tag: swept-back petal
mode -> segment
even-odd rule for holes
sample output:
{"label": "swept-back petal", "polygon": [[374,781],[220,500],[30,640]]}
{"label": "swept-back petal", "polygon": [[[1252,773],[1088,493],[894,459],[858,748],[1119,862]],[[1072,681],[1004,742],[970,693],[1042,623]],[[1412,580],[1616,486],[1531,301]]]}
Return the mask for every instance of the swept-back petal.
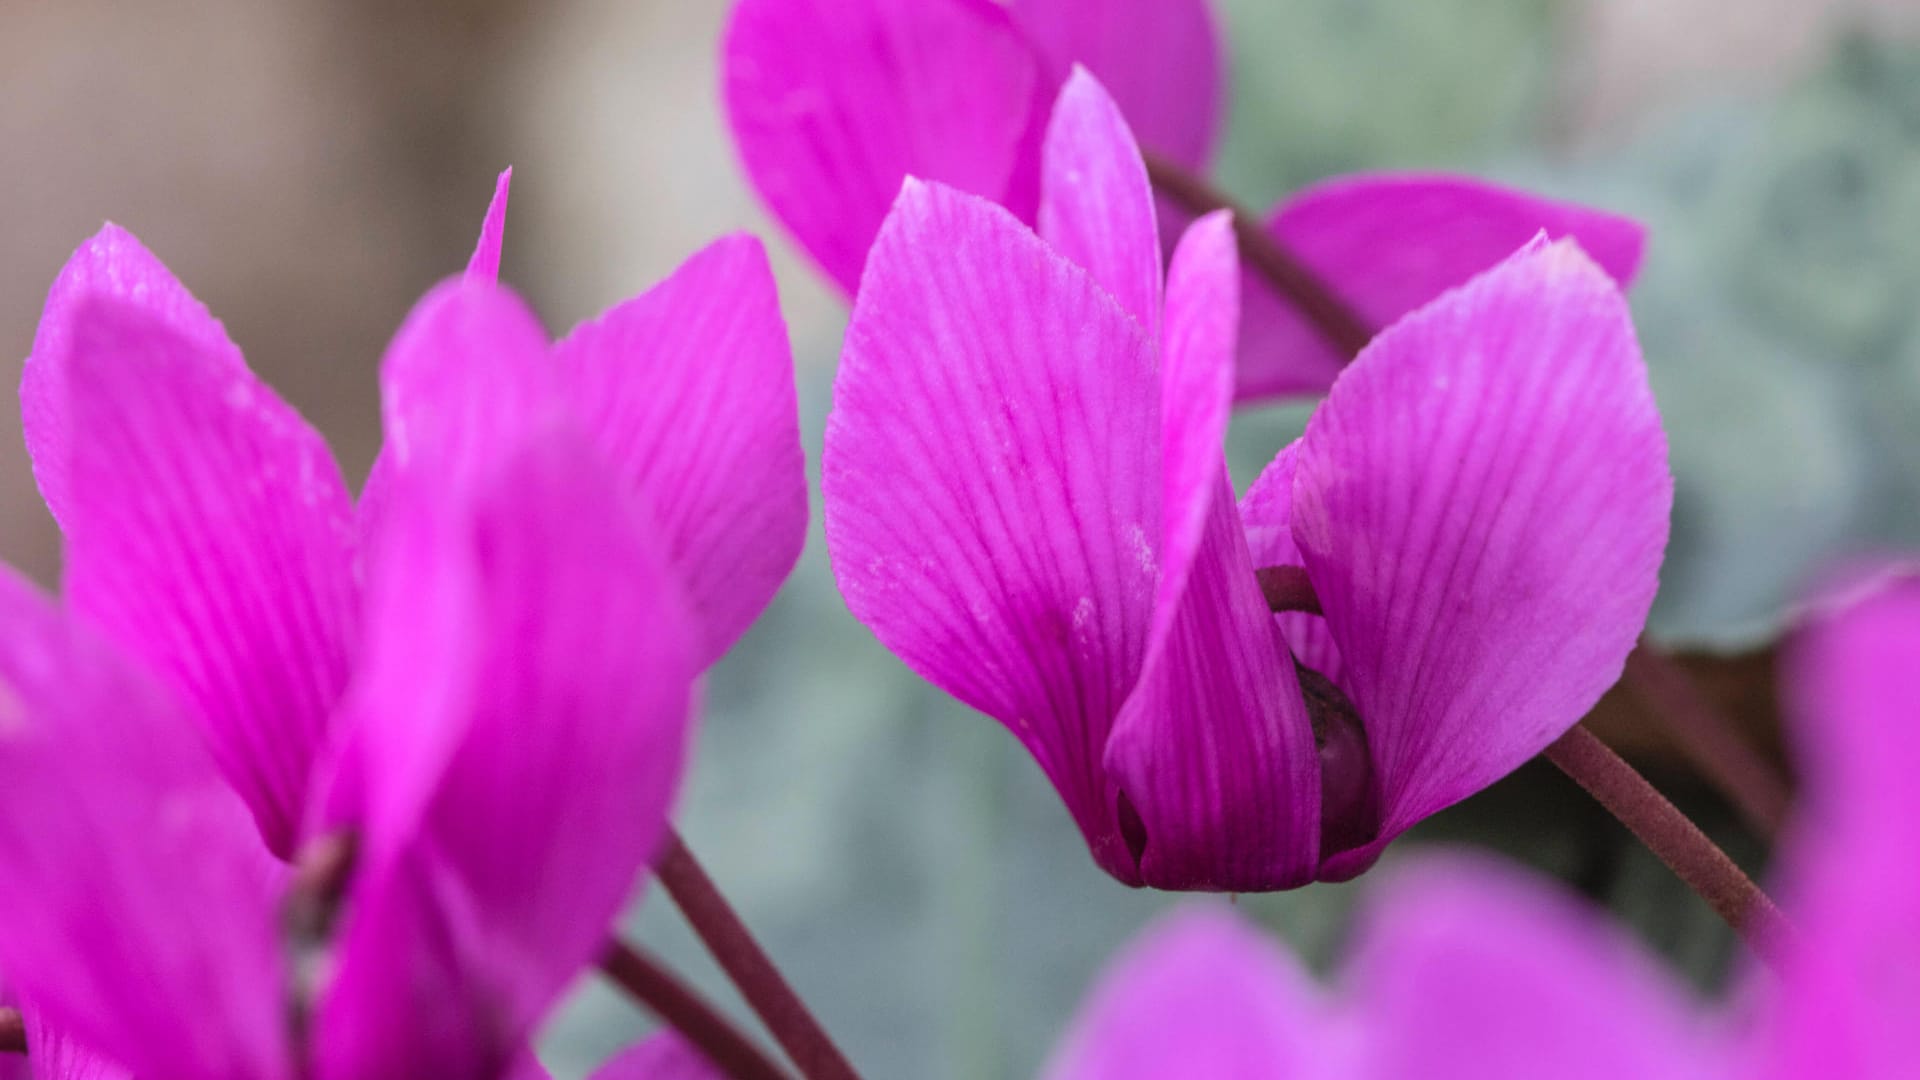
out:
{"label": "swept-back petal", "polygon": [[[1041,92],[1039,59],[994,0],[743,0],[735,7],[724,50],[724,97],[736,145],[750,178],[770,207],[824,271],[850,294],[856,289],[869,247],[905,176],[934,180],[1001,202],[1014,193],[1015,174],[1031,144]],[[1016,212],[1031,220],[1032,194]]]}
{"label": "swept-back petal", "polygon": [[703,637],[698,659],[704,664],[718,658],[763,610],[796,562],[805,541],[808,505],[792,356],[771,270],[760,242],[748,234],[736,234],[716,241],[647,293],[578,328],[554,348],[554,359],[581,415],[628,484],[638,492],[674,568]]}
{"label": "swept-back petal", "polygon": [[21,380],[22,429],[40,491],[56,521],[65,524],[70,514],[70,461],[75,443],[86,430],[73,421],[68,384],[76,318],[81,310],[100,298],[118,299],[147,313],[154,321],[197,345],[208,363],[244,369],[244,361],[219,322],[134,235],[111,222],[78,248],[62,269],[50,291]]}
{"label": "swept-back petal", "polygon": [[497,283],[504,239],[504,231],[513,170],[509,166],[498,175],[494,193],[488,207],[476,245],[465,272],[466,279],[486,284]]}
{"label": "swept-back petal", "polygon": [[1292,508],[1293,531],[1344,664],[1344,682],[1365,727],[1381,792],[1380,842],[1511,771],[1573,725],[1618,677],[1650,606],[1667,537],[1672,490],[1665,440],[1624,301],[1612,280],[1571,242],[1538,243],[1382,333],[1341,377],[1300,442]]}
{"label": "swept-back petal", "polygon": [[272,863],[239,801],[204,752],[198,733],[173,695],[11,573],[0,569],[0,777],[0,910],[6,911],[0,958],[11,985],[46,1024],[123,1062],[143,1077],[288,1076]]}
{"label": "swept-back petal", "polygon": [[1219,132],[1225,104],[1221,45],[1206,0],[1010,0],[1015,20],[1048,59],[1052,79],[1059,80],[1075,63],[1086,66],[1109,89],[1143,145],[1196,169],[1206,166]]}
{"label": "swept-back petal", "polygon": [[1154,339],[1159,336],[1162,270],[1153,194],[1137,145],[1113,100],[1087,70],[1076,67],[1059,95],[1045,138],[1038,233],[1061,253],[1085,268]]}
{"label": "swept-back petal", "polygon": [[1920,925],[1920,870],[1913,856],[1920,847],[1920,799],[1913,780],[1920,771],[1920,636],[1920,580],[1911,567],[1866,594],[1822,616],[1794,642],[1790,666],[1796,759],[1803,767],[1804,796],[1785,860],[1788,910],[1800,934],[1759,1028],[1767,1037],[1775,1076],[1897,1076],[1912,1066],[1917,1047],[1912,1018],[1920,1013],[1920,981],[1914,973],[1915,927]]}
{"label": "swept-back petal", "polygon": [[1266,890],[1310,881],[1317,864],[1320,786],[1312,729],[1281,634],[1260,593],[1226,472],[1222,442],[1231,399],[1238,269],[1230,218],[1218,213],[1196,223],[1176,251],[1169,278],[1161,388],[1163,467],[1161,568],[1144,676],[1114,726],[1104,758],[1140,827],[1130,838],[1145,883],[1169,889]]}
{"label": "swept-back petal", "polygon": [[[39,1011],[30,1007],[24,1010],[27,1040],[31,1056],[19,1058],[18,1080],[131,1080],[132,1075],[127,1069],[80,1045],[68,1035],[47,1023]],[[15,1080],[15,1074],[8,1072],[8,1064],[0,1062],[0,1076]],[[31,1069],[26,1068],[30,1059]]]}
{"label": "swept-back petal", "polygon": [[99,298],[74,312],[65,376],[71,421],[87,435],[70,446],[66,587],[73,608],[180,691],[205,726],[214,756],[254,814],[269,848],[284,857],[294,849],[312,762],[345,681],[357,616],[352,566],[352,505],[337,467],[318,433],[242,365],[204,340],[178,332],[150,311]]}
{"label": "swept-back petal", "polygon": [[[683,764],[694,670],[690,629],[670,571],[620,483],[585,435],[562,426],[535,430],[466,488],[435,479],[420,492],[396,492],[389,550],[381,556],[370,601],[369,673],[352,706],[365,802],[363,871],[349,899],[337,973],[320,1023],[325,1076],[492,1075],[453,1067],[462,1062],[497,1070],[512,1060],[566,983],[594,956],[660,838]],[[453,641],[422,649],[416,639],[452,633]],[[467,614],[460,627],[447,626],[449,610]],[[389,788],[414,793],[399,801],[383,796]],[[411,726],[441,729],[432,737],[406,731]]]}
{"label": "swept-back petal", "polygon": [[1111,964],[1086,1002],[1044,1073],[1048,1080],[1157,1080],[1168,1077],[1205,1077],[1211,1080],[1305,1080],[1332,1075],[1338,1033],[1303,969],[1263,935],[1228,911],[1212,907],[1192,907],[1161,918]]}
{"label": "swept-back petal", "polygon": [[591,1080],[720,1080],[724,1075],[676,1032],[669,1029],[656,1034],[616,1055],[591,1074]]}
{"label": "swept-back petal", "polygon": [[[1340,178],[1306,189],[1278,207],[1269,226],[1271,232],[1375,328],[1382,328],[1507,258],[1542,231],[1555,240],[1571,236],[1622,289],[1630,284],[1639,266],[1645,234],[1639,223],[1618,215],[1464,177],[1427,174],[1362,174]],[[1245,305],[1238,395],[1241,400],[1325,391],[1347,361],[1293,306],[1257,279],[1249,280]]]}
{"label": "swept-back petal", "polygon": [[1392,886],[1370,896],[1354,955],[1345,968],[1345,991],[1363,1027],[1356,1042],[1365,1062],[1354,1075],[1468,1080],[1551,1076],[1582,1080],[1701,1078],[1723,1075],[1702,1012],[1655,962],[1600,913],[1542,883],[1485,858],[1436,858],[1393,875]]}
{"label": "swept-back petal", "polygon": [[1160,424],[1153,346],[1105,292],[998,206],[944,187],[909,181],[883,228],[849,326],[825,439],[822,482],[827,540],[838,583],[853,613],[913,669],[967,704],[1002,721],[1027,745],[1073,812],[1101,865],[1124,880],[1138,880],[1117,826],[1113,790],[1100,765],[1110,724],[1140,674],[1158,574]]}

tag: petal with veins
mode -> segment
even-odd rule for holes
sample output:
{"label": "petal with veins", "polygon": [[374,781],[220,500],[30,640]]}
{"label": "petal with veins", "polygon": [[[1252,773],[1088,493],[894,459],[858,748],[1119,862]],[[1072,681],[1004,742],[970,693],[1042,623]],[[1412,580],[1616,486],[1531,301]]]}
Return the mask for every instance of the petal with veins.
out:
{"label": "petal with veins", "polygon": [[1137,146],[1116,105],[1096,80],[1083,69],[1076,68],[1059,96],[1046,135],[1037,232],[1058,251],[1087,270],[1152,337],[1159,337],[1162,270],[1152,191]]}

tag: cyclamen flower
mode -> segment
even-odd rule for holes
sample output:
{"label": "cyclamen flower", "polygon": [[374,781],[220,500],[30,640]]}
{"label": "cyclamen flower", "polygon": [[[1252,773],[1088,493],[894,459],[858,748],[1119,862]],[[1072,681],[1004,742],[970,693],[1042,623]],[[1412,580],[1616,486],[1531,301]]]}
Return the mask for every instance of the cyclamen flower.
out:
{"label": "cyclamen flower", "polygon": [[[724,47],[724,94],[731,128],[747,173],[771,209],[829,277],[850,295],[857,290],[869,250],[904,176],[933,181],[1000,203],[1029,226],[1036,222],[1045,120],[1071,68],[1078,62],[1106,85],[1144,146],[1189,169],[1204,169],[1222,124],[1224,62],[1213,15],[1202,0],[739,0]],[[1641,227],[1622,217],[1455,175],[1380,173],[1339,177],[1298,193],[1272,210],[1268,229],[1361,316],[1380,328],[1493,266],[1538,233],[1574,238],[1623,287],[1633,280],[1644,244]],[[1236,394],[1240,400],[1325,391],[1348,359],[1257,276],[1245,277]],[[1170,242],[1185,222],[1162,202],[1163,238]]]}
{"label": "cyclamen flower", "polygon": [[[42,1049],[67,1038],[144,1079],[539,1075],[523,1048],[537,1021],[594,955],[660,839],[685,750],[693,680],[763,608],[800,551],[806,511],[790,355],[765,257],[749,237],[720,240],[660,285],[551,345],[526,307],[495,283],[507,188],[504,174],[468,276],[430,292],[398,335],[382,369],[389,443],[359,514],[319,436],[252,374],[217,322],[133,236],[110,226],[77,253],[54,285],[22,389],[27,439],[41,488],[67,539],[64,612],[12,576],[0,576],[0,900],[8,916],[0,963],[33,1022],[36,1069],[74,1076]],[[316,941],[287,924],[293,855],[347,835],[355,851],[337,927]]]}
{"label": "cyclamen flower", "polygon": [[1487,860],[1438,858],[1394,876],[1391,889],[1373,897],[1335,993],[1319,991],[1299,963],[1226,911],[1176,912],[1129,950],[1101,981],[1047,1073],[1051,1080],[1133,1080],[1178,1075],[1234,1080],[1557,1077],[1716,1078],[1893,1078],[1913,1075],[1920,1001],[1920,869],[1920,811],[1911,781],[1920,759],[1913,719],[1920,707],[1920,582],[1908,577],[1818,619],[1794,651],[1792,666],[1804,806],[1784,858],[1792,934],[1777,942],[1777,969],[1748,965],[1726,1015],[1711,1015],[1624,934],[1579,900]]}
{"label": "cyclamen flower", "polygon": [[[1624,303],[1609,278],[1569,242],[1535,244],[1387,330],[1343,373],[1301,441],[1282,453],[1236,512],[1221,447],[1231,396],[1237,269],[1229,221],[1213,214],[1188,230],[1162,283],[1151,190],[1124,120],[1089,74],[1070,79],[1048,129],[1038,236],[997,205],[938,184],[908,181],[881,231],[853,309],[822,458],[826,530],[836,576],[853,612],[914,670],[1019,736],[1061,794],[1099,865],[1124,883],[1174,889],[1265,890],[1354,875],[1407,826],[1502,777],[1572,726],[1618,676],[1653,598],[1672,496],[1665,444]],[[1270,615],[1253,571],[1276,563],[1302,567],[1326,615]]]}

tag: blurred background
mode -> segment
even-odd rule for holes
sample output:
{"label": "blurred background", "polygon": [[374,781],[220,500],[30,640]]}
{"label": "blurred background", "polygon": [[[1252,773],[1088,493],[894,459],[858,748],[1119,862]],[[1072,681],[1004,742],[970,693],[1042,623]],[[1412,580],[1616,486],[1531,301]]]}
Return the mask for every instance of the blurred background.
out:
{"label": "blurred background", "polygon": [[[1673,446],[1678,488],[1674,536],[1654,628],[1705,674],[1746,724],[1769,729],[1770,634],[1812,568],[1840,553],[1920,541],[1920,2],[1896,0],[1216,0],[1234,54],[1231,122],[1218,173],[1223,186],[1257,206],[1329,173],[1364,168],[1442,168],[1478,172],[1637,215],[1653,228],[1648,262],[1632,298]],[[0,351],[13,384],[48,285],[70,251],[109,218],[135,230],[226,323],[256,369],[330,437],[350,478],[362,478],[379,442],[374,372],[387,337],[425,287],[463,266],[498,169],[517,167],[503,277],[528,294],[556,332],[647,286],[720,231],[748,228],[770,238],[800,369],[803,431],[815,459],[845,312],[746,191],[718,111],[716,56],[725,3],[678,0],[295,0],[158,5],[0,0]],[[849,618],[835,592],[816,529],[800,567],[766,618],[715,672],[681,830],[870,1077],[1030,1077],[1103,958],[1169,898],[1123,889],[1097,872],[1040,772],[997,726],[924,687]],[[1706,909],[1557,776],[1531,767],[1396,844],[1387,865],[1430,843],[1493,845],[1608,903],[1702,987],[1718,984],[1731,943]],[[0,555],[48,582],[57,578],[57,537],[34,492],[12,408],[0,410]],[[547,1031],[541,1054],[559,1077],[576,1077],[648,1027],[645,1018],[589,979]],[[1360,889],[1321,887],[1237,901],[1320,964],[1336,954]],[[1618,702],[1608,731],[1751,866],[1762,850]],[[1305,407],[1239,413],[1231,450],[1241,485],[1303,424]],[[663,897],[635,910],[634,930],[735,1006]]]}

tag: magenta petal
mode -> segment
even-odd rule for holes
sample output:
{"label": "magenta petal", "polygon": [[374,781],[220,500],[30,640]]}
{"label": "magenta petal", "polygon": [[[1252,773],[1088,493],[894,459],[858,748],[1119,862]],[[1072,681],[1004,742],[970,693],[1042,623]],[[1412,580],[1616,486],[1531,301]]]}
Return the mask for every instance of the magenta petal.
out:
{"label": "magenta petal", "polygon": [[437,481],[398,492],[370,598],[368,674],[352,705],[365,803],[363,880],[356,884],[321,1039],[330,1076],[467,1074],[450,1062],[507,1063],[568,981],[595,955],[661,837],[683,762],[693,667],[691,634],[674,581],[645,524],[584,433],[545,427],[482,474],[471,491]]}
{"label": "magenta petal", "polygon": [[1761,1028],[1775,1059],[1775,1076],[1897,1076],[1911,1069],[1917,1046],[1913,1018],[1920,1013],[1920,981],[1915,974],[1915,928],[1920,925],[1920,796],[1913,784],[1920,760],[1920,580],[1904,575],[1816,620],[1790,652],[1794,744],[1804,772],[1804,798],[1785,858],[1788,914],[1800,932]]}
{"label": "magenta petal", "polygon": [[1038,231],[1058,251],[1087,270],[1153,338],[1159,335],[1162,270],[1152,191],[1138,148],[1117,107],[1096,80],[1083,69],[1076,68],[1059,96],[1045,139]]}
{"label": "magenta petal", "polygon": [[350,496],[322,439],[295,412],[225,353],[175,331],[150,312],[101,299],[76,310],[66,372],[72,421],[88,434],[72,446],[66,584],[71,605],[182,692],[206,727],[214,756],[254,813],[269,847],[283,858],[294,850],[312,762],[345,681],[356,621]]}
{"label": "magenta petal", "polygon": [[998,201],[1006,200],[1035,119],[1036,98],[1042,91],[1037,58],[1001,8],[991,0],[743,0],[735,9],[724,49],[724,97],[733,134],[750,179],[775,213],[826,273],[850,293],[856,290],[869,247],[905,176],[934,180]]}
{"label": "magenta petal", "polygon": [[1654,961],[1596,910],[1488,859],[1435,860],[1394,876],[1392,887],[1370,901],[1356,953],[1346,968],[1346,990],[1366,1026],[1357,1038],[1367,1062],[1355,1075],[1467,1080],[1491,1077],[1563,1077],[1569,1080],[1703,1078],[1723,1075],[1698,1010]]}
{"label": "magenta petal", "polygon": [[771,271],[760,241],[744,233],[715,241],[655,288],[575,330],[553,350],[580,414],[625,479],[641,496],[703,633],[698,658],[704,663],[717,659],[763,610],[796,562],[805,541],[808,507],[792,356]]}
{"label": "magenta petal", "polygon": [[[1304,561],[1292,533],[1293,486],[1300,444],[1298,440],[1284,448],[1254,482],[1240,502],[1240,512],[1255,569],[1275,567],[1304,567]],[[1321,674],[1338,685],[1343,685],[1344,671],[1337,647],[1323,617],[1305,612],[1291,611],[1274,615],[1290,651],[1298,663]]]}
{"label": "magenta petal", "polygon": [[72,255],[53,284],[23,374],[20,388],[24,436],[41,493],[56,520],[65,525],[70,513],[70,460],[80,427],[72,417],[68,383],[77,314],[90,303],[102,297],[121,300],[147,313],[156,323],[197,344],[209,362],[244,369],[244,361],[219,322],[208,311],[137,238],[117,225],[107,224]]}
{"label": "magenta petal", "polygon": [[1086,66],[1111,92],[1142,144],[1191,168],[1204,168],[1211,155],[1225,107],[1221,46],[1206,0],[1012,0],[1010,7],[1017,22],[1048,58],[1053,78],[1058,81],[1075,63]]}
{"label": "magenta petal", "polygon": [[1293,530],[1345,666],[1343,683],[1362,717],[1380,785],[1383,843],[1412,823],[1498,779],[1541,750],[1579,719],[1618,677],[1649,609],[1667,536],[1672,493],[1665,439],[1624,301],[1614,283],[1571,242],[1535,245],[1382,333],[1339,379],[1300,443],[1292,509]]}
{"label": "magenta petal", "polygon": [[9,572],[0,571],[0,777],[0,911],[6,912],[0,959],[11,986],[53,1027],[149,1076],[289,1076],[273,865],[240,802],[205,755],[197,732],[172,695]]}
{"label": "magenta petal", "polygon": [[822,483],[827,541],[838,583],[853,613],[914,670],[971,706],[1002,721],[1027,745],[1073,812],[1102,866],[1126,881],[1136,876],[1115,819],[1114,792],[1100,764],[1110,724],[1140,673],[1158,574],[1159,430],[1153,349],[1134,323],[1081,269],[1063,260],[1003,209],[941,186],[909,181],[880,235],[850,322],[825,439]]}
{"label": "magenta petal", "polygon": [[[1644,228],[1629,218],[1464,177],[1437,175],[1366,174],[1339,178],[1305,190],[1279,207],[1270,225],[1272,233],[1377,330],[1504,260],[1543,230],[1551,239],[1573,237],[1603,270],[1624,288],[1635,277],[1644,245]],[[1346,361],[1298,311],[1263,283],[1251,281],[1245,306],[1238,397],[1242,399],[1325,391]]]}
{"label": "magenta petal", "polygon": [[1337,1042],[1328,1009],[1321,1003],[1305,972],[1262,934],[1226,910],[1195,906],[1161,918],[1106,970],[1044,1073],[1048,1080],[1161,1080],[1180,1076],[1217,1080],[1290,1080],[1328,1075]]}
{"label": "magenta petal", "polygon": [[656,1034],[616,1055],[592,1074],[589,1080],[721,1080],[725,1076],[676,1032],[669,1029]]}
{"label": "magenta petal", "polygon": [[466,280],[486,284],[497,283],[504,239],[505,220],[513,171],[510,166],[498,175],[495,190],[484,219],[480,235],[465,272]]}
{"label": "magenta petal", "polygon": [[1115,724],[1104,758],[1143,828],[1132,839],[1145,883],[1169,889],[1265,890],[1302,884],[1312,878],[1317,862],[1320,784],[1312,730],[1284,643],[1257,586],[1224,462],[1222,442],[1230,401],[1237,308],[1237,262],[1230,218],[1218,213],[1196,223],[1176,252],[1169,277],[1162,379],[1164,480],[1161,573],[1144,677]]}
{"label": "magenta petal", "polygon": [[[84,1047],[63,1032],[49,1025],[39,1011],[28,1007],[24,1012],[27,1039],[31,1056],[16,1058],[17,1064],[0,1057],[0,1077],[8,1080],[132,1080],[132,1075],[127,1069]],[[9,1072],[10,1066],[19,1067],[19,1073]]]}

